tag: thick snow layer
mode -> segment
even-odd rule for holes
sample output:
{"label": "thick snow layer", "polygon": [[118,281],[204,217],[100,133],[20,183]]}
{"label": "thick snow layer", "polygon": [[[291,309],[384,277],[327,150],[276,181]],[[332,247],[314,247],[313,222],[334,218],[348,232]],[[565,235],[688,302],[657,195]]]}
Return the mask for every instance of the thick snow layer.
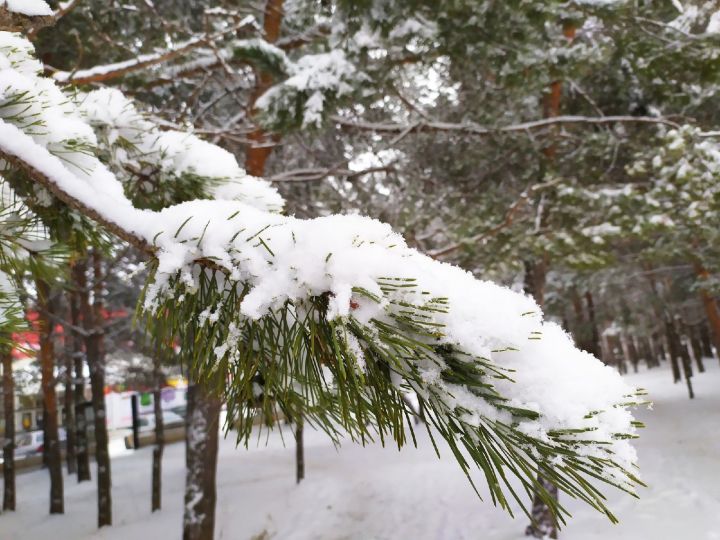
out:
{"label": "thick snow layer", "polygon": [[0,0],[0,6],[5,5],[9,10],[9,11],[29,16],[45,16],[52,15],[53,11],[44,0]]}
{"label": "thick snow layer", "polygon": [[[419,447],[398,450],[371,445],[367,449],[350,443],[336,451],[326,436],[306,428],[306,479],[297,487],[294,481],[294,447],[291,433],[285,432],[285,448],[278,432],[271,433],[267,449],[263,434],[260,445],[236,449],[231,438],[220,442],[216,539],[271,538],[275,540],[390,540],[410,538],[417,540],[476,540],[480,530],[482,540],[521,540],[526,521],[520,514],[515,520],[486,500],[480,503],[445,446],[440,447],[442,459],[437,460],[426,434],[418,429]],[[667,366],[627,377],[629,383],[648,388],[655,409],[638,414],[649,426],[637,444],[647,485],[636,500],[614,492],[608,502],[621,521],[615,526],[585,505],[564,499],[574,517],[561,533],[562,540],[717,540],[720,536],[720,459],[720,438],[717,434],[720,421],[720,370],[716,359],[706,359],[707,372],[693,379],[698,398],[689,401],[685,384],[674,384]],[[150,514],[151,447],[133,453],[125,450],[120,439],[115,441],[112,463],[114,526],[96,531],[96,489],[94,481],[78,485],[72,476],[65,480],[66,515],[47,516],[49,480],[45,469],[18,475],[18,512],[0,515],[1,537],[28,540],[65,540],[147,538],[180,538],[184,479],[184,444],[166,446],[163,462],[163,511]]]}

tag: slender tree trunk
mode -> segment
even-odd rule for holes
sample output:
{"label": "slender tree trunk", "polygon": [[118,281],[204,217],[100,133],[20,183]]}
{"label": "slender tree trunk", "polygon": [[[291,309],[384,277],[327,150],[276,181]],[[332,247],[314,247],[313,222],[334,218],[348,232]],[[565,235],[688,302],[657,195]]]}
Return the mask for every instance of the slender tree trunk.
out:
{"label": "slender tree trunk", "polygon": [[16,507],[15,470],[14,454],[15,444],[15,394],[12,364],[12,348],[8,347],[2,354],[3,380],[2,379],[5,429],[5,437],[3,447],[3,480],[4,484],[3,497],[3,510],[9,510],[14,511]]}
{"label": "slender tree trunk", "polygon": [[188,400],[186,438],[186,472],[185,503],[183,521],[183,540],[213,540],[215,519],[216,493],[216,473],[218,446],[219,416],[221,405],[220,399],[211,393],[204,384],[192,384],[188,389]]}
{"label": "slender tree trunk", "polygon": [[[45,420],[48,416],[48,411],[43,397],[43,401],[42,405],[43,409],[42,421],[43,441],[48,441],[49,439],[47,423]],[[41,456],[42,460],[42,468],[49,468],[50,460],[50,450],[47,444],[43,444]]]}
{"label": "slender tree trunk", "polygon": [[[717,357],[720,361],[720,309],[716,298],[705,289],[701,287],[700,292],[701,299],[706,312],[707,320],[712,330],[711,334]],[[700,280],[705,281],[709,279],[710,275],[708,271],[699,262],[695,261],[694,264],[695,270]]]}
{"label": "slender tree trunk", "polygon": [[[554,539],[558,539],[558,529],[557,522],[553,516],[548,506],[544,504],[536,493],[531,512],[532,523],[526,527],[525,535],[542,539],[549,538]],[[546,491],[552,495],[557,501],[558,493],[558,488],[539,475],[538,481]]]}
{"label": "slender tree trunk", "polygon": [[296,442],[296,483],[299,484],[304,479],[305,475],[304,443],[304,422],[302,414],[296,414],[296,421],[295,438]]}
{"label": "slender tree trunk", "polygon": [[596,319],[594,301],[592,293],[588,290],[585,294],[585,297],[591,334],[592,346],[592,350],[590,351],[595,357],[600,358],[601,356],[601,340]]}
{"label": "slender tree trunk", "polygon": [[85,273],[87,268],[84,261],[73,264],[71,268],[71,274],[74,289],[68,293],[68,301],[70,308],[73,337],[72,341],[73,347],[74,380],[75,386],[73,394],[75,413],[75,439],[77,466],[77,482],[91,481],[89,454],[89,445],[87,429],[87,419],[85,409],[85,385],[83,367],[84,354],[82,349],[83,337],[76,329],[80,328],[82,324],[80,310],[80,287],[87,287]]}
{"label": "slender tree trunk", "polygon": [[104,396],[105,380],[104,335],[103,320],[102,285],[101,281],[102,275],[101,260],[98,253],[94,252],[92,257],[93,263],[93,289],[94,305],[90,304],[88,287],[84,272],[79,283],[81,313],[87,334],[85,340],[86,356],[90,372],[90,382],[92,397],[92,407],[94,415],[95,439],[95,454],[97,466],[98,508],[98,528],[112,524],[111,469],[108,448],[108,437]]}
{"label": "slender tree trunk", "polygon": [[[276,135],[269,135],[259,125],[248,134],[249,144],[246,151],[245,170],[252,176],[263,176],[265,172],[265,167],[267,160],[272,152],[274,145],[280,138]],[[280,35],[283,17],[283,6],[284,0],[267,0],[265,5],[263,25],[264,40],[269,43],[275,43]],[[268,73],[259,69],[255,69],[255,85],[251,95],[249,108],[252,116],[252,110],[256,101],[273,83],[273,77]]]}
{"label": "slender tree trunk", "polygon": [[[68,474],[76,474],[77,470],[76,443],[76,430],[75,407],[73,369],[74,339],[72,330],[66,326],[63,333],[64,341],[64,381],[65,385],[64,392],[65,423],[64,425],[66,433],[66,463]],[[69,319],[72,320],[71,312]]]}
{"label": "slender tree trunk", "polygon": [[680,356],[679,347],[676,339],[672,321],[668,319],[665,324],[666,326],[666,334],[667,350],[672,369],[673,379],[675,383],[679,382],[682,378],[678,358]]}
{"label": "slender tree trunk", "polygon": [[700,337],[702,348],[702,354],[710,359],[714,356],[711,337],[710,335],[711,333],[707,326],[704,324],[700,326]]}
{"label": "slender tree trunk", "polygon": [[677,352],[678,352],[690,399],[694,399],[694,392],[691,380],[693,376],[692,366],[692,362],[688,347],[688,343],[683,341],[682,337],[679,332],[683,325],[677,318],[674,325]]}
{"label": "slender tree trunk", "polygon": [[54,359],[53,326],[49,314],[51,310],[50,289],[48,283],[38,278],[36,282],[38,301],[40,344],[41,385],[42,387],[45,415],[43,419],[44,433],[43,449],[48,457],[48,468],[50,476],[50,501],[49,510],[50,514],[64,514],[64,506],[62,464],[58,430],[58,422],[57,399],[55,390]]}
{"label": "slender tree trunk", "polygon": [[164,384],[164,378],[162,374],[160,353],[158,349],[154,359],[154,375],[155,387],[153,396],[154,404],[155,426],[155,435],[156,439],[153,451],[152,472],[152,484],[151,511],[161,510],[162,476],[162,458],[164,450],[164,426],[162,410],[161,391]]}
{"label": "slender tree trunk", "polygon": [[705,368],[702,359],[702,348],[698,333],[698,328],[695,326],[684,325],[684,330],[686,335],[688,351],[698,370],[701,373],[705,372]]}

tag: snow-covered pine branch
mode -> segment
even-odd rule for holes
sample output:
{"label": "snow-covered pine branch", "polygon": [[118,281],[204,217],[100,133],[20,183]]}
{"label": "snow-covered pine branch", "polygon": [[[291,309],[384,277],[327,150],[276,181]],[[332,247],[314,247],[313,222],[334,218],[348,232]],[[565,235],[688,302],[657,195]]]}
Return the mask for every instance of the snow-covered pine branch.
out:
{"label": "snow-covered pine branch", "polygon": [[462,133],[477,136],[489,136],[507,133],[519,133],[533,131],[539,131],[556,126],[583,125],[639,124],[662,125],[678,127],[678,124],[668,118],[648,116],[575,116],[564,115],[503,126],[484,126],[469,122],[461,123],[420,121],[413,124],[386,123],[358,121],[334,115],[331,120],[343,129],[374,132],[381,134],[398,134],[432,132]]}
{"label": "snow-covered pine branch", "polygon": [[[538,472],[566,492],[611,515],[597,490],[585,480],[593,477],[631,492],[638,481],[633,472],[636,456],[629,439],[634,439],[637,425],[627,407],[638,402],[636,390],[628,386],[615,371],[577,348],[559,326],[543,321],[538,306],[529,297],[475,278],[469,273],[418,253],[387,225],[366,217],[334,215],[305,221],[280,215],[238,200],[193,200],[158,210],[138,209],[126,195],[122,182],[96,157],[98,139],[81,112],[49,79],[39,76],[40,66],[31,56],[32,46],[17,35],[0,32],[0,77],[3,81],[0,114],[0,157],[60,200],[151,255],[153,278],[145,294],[145,310],[167,320],[171,332],[189,340],[195,367],[207,376],[224,365],[232,376],[225,390],[231,416],[239,416],[243,439],[250,435],[247,403],[257,399],[259,374],[266,406],[271,402],[288,411],[302,411],[307,421],[330,431],[342,430],[361,440],[377,436],[405,443],[403,391],[414,390],[425,405],[431,423],[449,443],[464,470],[468,468],[463,452],[483,471],[494,499],[508,510],[507,492],[517,498],[505,474],[518,477],[527,494],[537,490],[558,514],[563,511],[536,482]],[[100,92],[84,103],[84,114],[112,140],[113,130],[121,130],[143,122],[119,96]],[[212,176],[235,177],[242,173],[232,156],[206,143],[196,139],[192,139],[188,160],[172,165],[177,170],[212,171]],[[88,103],[105,98],[117,100],[116,116],[104,117]],[[150,140],[126,132],[137,147],[160,148]],[[270,189],[249,176],[240,189]],[[184,151],[172,145],[164,154],[180,160]],[[30,111],[35,121],[28,123],[24,111]],[[124,155],[107,159],[124,163]]]}
{"label": "snow-covered pine branch", "polygon": [[236,25],[209,35],[202,35],[165,49],[142,55],[127,60],[74,71],[56,71],[52,76],[59,84],[83,85],[103,82],[122,77],[130,73],[168,63],[178,58],[196,56],[184,62],[191,63],[202,65],[203,59],[209,58],[211,63],[216,63],[218,54],[223,60],[232,58],[250,63],[259,63],[264,68],[285,69],[286,57],[283,51],[259,39],[231,39],[226,47],[218,51],[208,49],[208,45],[213,45],[223,39],[236,34],[246,28],[253,28],[251,22],[242,21]]}
{"label": "snow-covered pine branch", "polygon": [[94,129],[100,142],[99,147],[106,151],[105,161],[124,185],[131,198],[144,207],[158,209],[174,202],[202,197],[242,201],[254,207],[271,212],[280,212],[285,204],[280,194],[264,180],[248,176],[230,152],[200,139],[191,133],[161,128],[148,117],[137,110],[132,102],[117,89],[105,88],[76,96],[79,111]]}

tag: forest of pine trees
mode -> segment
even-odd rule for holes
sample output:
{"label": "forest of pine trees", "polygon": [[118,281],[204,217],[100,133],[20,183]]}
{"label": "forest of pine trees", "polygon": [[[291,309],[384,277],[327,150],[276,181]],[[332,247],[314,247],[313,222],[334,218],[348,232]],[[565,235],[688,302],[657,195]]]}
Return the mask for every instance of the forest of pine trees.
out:
{"label": "forest of pine trees", "polygon": [[[63,520],[90,519],[75,512],[79,483],[92,482],[93,526],[116,529],[118,504],[113,441],[120,437],[109,423],[108,393],[119,387],[152,396],[152,452],[132,454],[147,480],[135,506],[162,520],[169,500],[182,499],[182,535],[185,540],[242,537],[217,521],[223,498],[222,447],[231,440],[242,464],[244,447],[266,444],[277,431],[293,456],[295,490],[307,489],[317,432],[336,446],[425,446],[459,469],[479,514],[492,503],[514,518],[512,529],[531,538],[561,538],[580,507],[599,521],[625,523],[609,501],[643,499],[650,489],[635,442],[654,421],[643,379],[659,372],[694,404],[709,399],[702,377],[713,377],[720,357],[720,120],[718,116],[720,3],[702,0],[453,0],[0,0],[0,355],[2,359],[3,503],[0,524],[23,513],[25,464],[18,456],[19,415],[28,395],[38,396],[45,506],[62,537]],[[174,432],[161,403],[170,378],[185,380],[183,493],[169,493],[162,482],[176,471]],[[310,526],[292,537],[369,538],[347,529],[323,536]],[[418,514],[442,512],[440,488],[427,494]],[[454,522],[457,531],[426,538],[469,538],[470,529]],[[232,511],[242,518],[243,500]]]}

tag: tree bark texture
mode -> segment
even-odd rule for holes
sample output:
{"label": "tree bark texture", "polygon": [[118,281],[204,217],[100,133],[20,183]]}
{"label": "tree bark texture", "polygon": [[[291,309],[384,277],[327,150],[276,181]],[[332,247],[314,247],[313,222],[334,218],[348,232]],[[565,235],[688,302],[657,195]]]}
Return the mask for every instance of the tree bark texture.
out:
{"label": "tree bark texture", "polygon": [[[248,134],[249,143],[246,152],[245,168],[248,174],[259,177],[264,175],[266,162],[272,152],[274,145],[280,138],[276,135],[267,134],[261,127],[258,126]],[[279,39],[283,17],[283,6],[284,0],[266,0],[263,22],[264,40],[269,43],[274,43]],[[252,93],[249,106],[251,117],[255,102],[273,83],[273,79],[270,74],[258,69],[255,73],[255,86]]]}
{"label": "tree bark texture", "polygon": [[49,510],[50,514],[64,514],[64,506],[62,464],[58,427],[57,395],[55,391],[54,358],[55,354],[53,338],[53,324],[49,315],[52,309],[50,295],[50,288],[47,282],[41,279],[36,279],[36,283],[38,298],[38,320],[40,339],[40,350],[41,382],[44,406],[44,412],[43,423],[44,431],[43,450],[47,457],[47,462],[50,479],[50,501]]}
{"label": "tree bark texture", "polygon": [[[76,429],[73,366],[74,342],[74,336],[72,330],[66,326],[63,331],[64,343],[64,406],[65,412],[64,425],[66,433],[66,463],[68,474],[76,474],[77,470],[76,445]],[[72,314],[70,313],[69,320],[72,320]]]}
{"label": "tree bark texture", "polygon": [[188,389],[188,400],[186,434],[186,479],[183,524],[183,540],[213,540],[215,519],[216,493],[216,472],[218,447],[219,415],[222,401],[210,392],[204,384],[193,384]]}
{"label": "tree bark texture", "polygon": [[[711,329],[711,335],[716,354],[720,361],[720,309],[716,298],[705,289],[701,287],[700,292],[701,299],[706,313],[708,323]],[[702,281],[709,279],[710,273],[699,262],[695,262],[694,267],[698,278]]]}
{"label": "tree bark texture", "polygon": [[83,337],[76,329],[81,328],[80,287],[87,287],[87,281],[85,275],[87,268],[83,261],[75,263],[71,266],[71,275],[73,282],[73,287],[68,296],[70,308],[73,337],[72,341],[73,347],[74,380],[75,386],[73,394],[75,413],[75,445],[77,464],[77,482],[91,481],[89,453],[89,445],[87,427],[87,418],[85,410],[85,395],[84,366]]}
{"label": "tree bark texture", "polygon": [[79,290],[81,312],[86,332],[85,342],[86,356],[89,368],[95,433],[95,454],[97,466],[97,478],[98,528],[112,524],[111,469],[108,448],[108,437],[104,396],[105,378],[104,339],[102,292],[102,266],[99,254],[93,253],[93,290],[94,304],[90,304],[89,293],[85,273],[80,277]]}
{"label": "tree bark texture", "polygon": [[12,365],[12,348],[8,347],[2,354],[3,377],[2,382],[5,431],[3,450],[3,481],[4,485],[3,494],[3,510],[9,510],[14,511],[16,507],[15,470],[14,454],[15,444],[15,416],[14,383]]}
{"label": "tree bark texture", "polygon": [[161,391],[164,381],[161,369],[161,359],[158,351],[155,356],[154,361],[154,375],[155,387],[153,395],[155,423],[155,435],[156,439],[153,451],[152,470],[152,480],[151,511],[161,510],[162,480],[162,458],[164,450],[164,425],[162,411]]}

